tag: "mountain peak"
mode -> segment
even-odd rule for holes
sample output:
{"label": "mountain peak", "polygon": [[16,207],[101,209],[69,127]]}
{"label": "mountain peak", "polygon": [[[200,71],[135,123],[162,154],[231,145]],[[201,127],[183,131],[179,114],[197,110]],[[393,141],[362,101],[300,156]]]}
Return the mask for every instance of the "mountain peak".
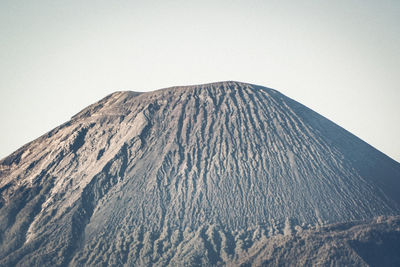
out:
{"label": "mountain peak", "polygon": [[[400,197],[399,187],[400,165],[342,128],[304,106],[272,89],[245,83],[227,81],[200,85],[172,87],[144,93],[126,91],[116,92],[81,111],[69,121],[27,145],[0,162],[1,222],[4,235],[1,242],[0,259],[9,264],[45,263],[49,265],[98,265],[99,248],[109,249],[120,264],[156,265],[189,260],[197,256],[190,251],[202,251],[202,246],[210,255],[204,264],[228,263],[259,241],[280,234],[289,236],[296,232],[331,223],[340,223],[358,220],[371,220],[377,216],[399,215]],[[51,251],[59,255],[53,261]],[[113,264],[109,257],[105,262]],[[123,248],[113,251],[114,246]]]}

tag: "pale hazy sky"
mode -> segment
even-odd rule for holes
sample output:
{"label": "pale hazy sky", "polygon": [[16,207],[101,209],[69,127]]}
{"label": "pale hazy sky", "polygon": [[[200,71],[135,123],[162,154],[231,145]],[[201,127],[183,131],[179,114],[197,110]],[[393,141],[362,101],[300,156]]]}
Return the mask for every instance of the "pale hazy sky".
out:
{"label": "pale hazy sky", "polygon": [[64,122],[86,106],[117,90],[147,91],[172,86],[231,80],[253,83],[273,88],[311,108],[340,125],[393,158],[400,162],[400,0],[354,0],[232,1],[83,1],[61,0],[32,1],[0,0],[0,158]]}

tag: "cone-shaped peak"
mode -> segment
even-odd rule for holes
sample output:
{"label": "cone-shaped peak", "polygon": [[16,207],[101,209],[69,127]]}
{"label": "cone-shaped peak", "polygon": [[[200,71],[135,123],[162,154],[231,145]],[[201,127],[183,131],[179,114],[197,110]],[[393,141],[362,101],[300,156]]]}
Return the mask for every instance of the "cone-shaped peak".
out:
{"label": "cone-shaped peak", "polygon": [[[63,265],[99,264],[99,248],[109,249],[109,255],[125,255],[119,261],[132,265],[162,264],[183,262],[194,256],[190,251],[202,251],[201,246],[211,255],[204,264],[213,265],[239,258],[238,251],[265,238],[281,233],[290,236],[296,231],[326,224],[372,219],[377,216],[399,215],[400,208],[400,165],[339,126],[297,102],[272,89],[250,84],[232,81],[198,85],[172,87],[144,93],[124,91],[114,93],[81,111],[69,121],[22,148],[0,162],[1,213],[3,232],[0,257],[8,264],[39,262]],[[56,251],[58,260],[52,258],[49,251]],[[111,250],[121,245],[123,249]]]}

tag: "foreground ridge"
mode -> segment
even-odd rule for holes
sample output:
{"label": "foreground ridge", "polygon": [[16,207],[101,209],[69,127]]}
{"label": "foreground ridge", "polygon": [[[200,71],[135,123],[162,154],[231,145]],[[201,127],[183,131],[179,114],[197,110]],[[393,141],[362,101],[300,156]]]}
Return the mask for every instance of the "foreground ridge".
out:
{"label": "foreground ridge", "polygon": [[[171,265],[270,264],[295,263],[300,258],[296,251],[306,239],[311,245],[304,248],[308,256],[301,259],[304,264],[339,262],[345,264],[374,264],[376,259],[367,251],[377,251],[372,232],[378,232],[383,245],[388,244],[399,246],[400,164],[327,119],[275,90],[251,84],[228,81],[201,85],[173,87],[145,93],[126,91],[116,92],[79,112],[69,121],[21,148],[0,162],[0,265],[57,265],[61,266],[110,265]],[[317,244],[329,235],[334,237],[324,250]],[[387,264],[399,262],[390,249],[383,249],[390,257]]]}

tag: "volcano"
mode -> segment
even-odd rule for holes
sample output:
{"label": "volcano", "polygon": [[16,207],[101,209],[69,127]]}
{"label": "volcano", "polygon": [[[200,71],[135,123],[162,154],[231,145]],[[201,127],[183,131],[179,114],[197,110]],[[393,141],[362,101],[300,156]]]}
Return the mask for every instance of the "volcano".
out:
{"label": "volcano", "polygon": [[0,161],[0,266],[128,266],[303,265],[400,265],[400,164],[316,112],[272,89],[250,84],[229,81],[202,85],[173,87],[145,93],[127,91],[114,93],[81,111],[69,121],[26,145]]}

